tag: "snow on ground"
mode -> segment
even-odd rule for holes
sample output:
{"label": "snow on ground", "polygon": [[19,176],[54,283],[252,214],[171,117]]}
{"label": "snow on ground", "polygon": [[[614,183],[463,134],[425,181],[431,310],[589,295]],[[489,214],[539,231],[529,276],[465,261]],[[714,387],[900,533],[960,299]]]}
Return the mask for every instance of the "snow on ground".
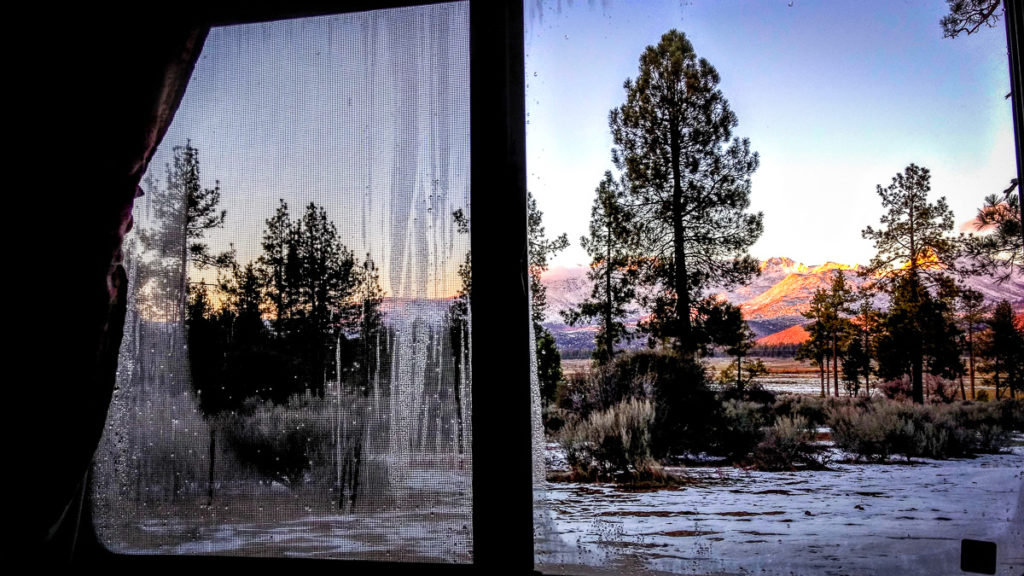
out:
{"label": "snow on ground", "polygon": [[948,461],[920,460],[910,464],[832,464],[832,470],[771,473],[724,467],[672,469],[689,480],[683,486],[648,492],[630,492],[605,484],[549,483],[538,491],[535,521],[537,569],[552,573],[810,574],[960,574],[960,539],[969,538],[998,543],[998,574],[1018,576],[1024,571],[1024,449],[1018,434],[1017,445],[1008,453]]}

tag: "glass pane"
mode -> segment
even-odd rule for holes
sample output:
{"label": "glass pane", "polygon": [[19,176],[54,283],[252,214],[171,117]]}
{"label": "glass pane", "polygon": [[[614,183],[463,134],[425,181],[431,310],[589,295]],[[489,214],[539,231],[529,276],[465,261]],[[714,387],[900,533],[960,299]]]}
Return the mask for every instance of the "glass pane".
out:
{"label": "glass pane", "polygon": [[126,245],[130,302],[114,397],[93,478],[94,526],[101,542],[118,553],[290,556],[463,563],[472,561],[471,313],[468,299],[470,166],[468,2],[213,28],[176,117],[153,161],[134,211],[136,226]]}
{"label": "glass pane", "polygon": [[[648,2],[640,11],[631,2],[528,2],[525,33],[528,184],[546,228],[547,242],[531,237],[533,253],[550,257],[534,271],[547,290],[534,303],[538,374],[537,450],[547,467],[535,484],[535,563],[541,571],[575,573],[793,574],[959,573],[961,561],[984,561],[989,553],[960,547],[962,538],[992,543],[997,574],[1020,574],[1024,552],[1021,524],[1024,457],[1023,282],[1017,189],[1005,193],[1016,173],[1002,8],[994,25],[953,39],[942,37],[948,3],[798,2]],[[566,232],[571,246],[552,252],[551,239]],[[979,209],[990,223],[978,227]]]}

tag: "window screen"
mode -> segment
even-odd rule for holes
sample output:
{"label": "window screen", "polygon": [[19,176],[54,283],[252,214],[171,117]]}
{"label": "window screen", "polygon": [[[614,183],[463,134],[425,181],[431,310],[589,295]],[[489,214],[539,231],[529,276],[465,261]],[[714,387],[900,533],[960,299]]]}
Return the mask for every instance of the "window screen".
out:
{"label": "window screen", "polygon": [[93,518],[98,539],[113,552],[133,554],[208,554],[311,557],[461,563],[472,561],[472,487],[470,246],[469,9],[465,2],[215,28],[210,33],[180,108],[143,182],[125,252],[129,279],[129,305],[114,397],[92,479]]}

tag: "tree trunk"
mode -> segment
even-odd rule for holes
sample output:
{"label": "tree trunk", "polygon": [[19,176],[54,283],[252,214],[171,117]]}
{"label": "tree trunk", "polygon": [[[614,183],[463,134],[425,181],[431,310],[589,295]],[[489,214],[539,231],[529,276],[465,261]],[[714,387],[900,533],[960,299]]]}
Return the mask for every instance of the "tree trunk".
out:
{"label": "tree trunk", "polygon": [[213,502],[214,490],[215,462],[216,446],[215,426],[210,422],[209,427],[210,436],[209,437],[209,459],[208,482],[207,496],[208,500],[207,504],[211,506]]}
{"label": "tree trunk", "polygon": [[614,354],[614,336],[612,332],[612,301],[611,278],[612,271],[611,264],[611,248],[610,244],[611,234],[611,228],[610,221],[606,220],[607,224],[606,229],[606,233],[607,237],[606,241],[605,276],[605,303],[604,326],[604,332],[606,352],[606,358],[610,362]]}
{"label": "tree trunk", "polygon": [[912,363],[912,386],[913,400],[915,403],[924,404],[923,385],[923,356],[920,350],[914,351],[914,357]]}
{"label": "tree trunk", "polygon": [[826,398],[825,370],[826,361],[824,357],[822,357],[819,363],[819,369],[821,389],[821,398]]}
{"label": "tree trunk", "polygon": [[968,322],[968,341],[969,363],[969,370],[971,394],[972,401],[976,398],[975,393],[975,373],[974,358],[973,335],[973,326]]}
{"label": "tree trunk", "polygon": [[738,355],[737,358],[737,378],[736,383],[738,392],[743,392],[742,375],[742,356]]}
{"label": "tree trunk", "polygon": [[834,335],[832,339],[832,350],[833,372],[834,393],[837,398],[839,397],[838,366],[837,347],[837,339]]}
{"label": "tree trunk", "polygon": [[676,293],[676,313],[678,346],[682,357],[687,360],[692,360],[696,352],[693,341],[690,314],[690,301],[687,278],[686,255],[684,243],[685,229],[683,225],[682,184],[682,177],[680,169],[681,141],[678,118],[670,119],[670,141],[672,176],[672,216],[674,259],[674,289]]}

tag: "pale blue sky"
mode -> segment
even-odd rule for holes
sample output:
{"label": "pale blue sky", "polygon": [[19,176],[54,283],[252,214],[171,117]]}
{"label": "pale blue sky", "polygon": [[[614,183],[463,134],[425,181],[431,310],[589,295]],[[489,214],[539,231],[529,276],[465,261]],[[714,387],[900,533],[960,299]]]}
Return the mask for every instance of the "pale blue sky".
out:
{"label": "pale blue sky", "polygon": [[[457,270],[469,248],[469,236],[457,233],[451,213],[458,208],[469,209],[469,72],[468,3],[446,4],[216,28],[211,31],[174,120],[149,169],[161,186],[172,149],[189,139],[198,150],[204,186],[220,181],[226,226],[209,234],[210,244],[222,248],[233,242],[242,264],[259,256],[264,223],[285,198],[295,219],[311,201],[325,208],[341,239],[361,262],[368,251],[381,271],[382,286],[389,295],[408,297],[450,296],[460,288]],[[139,220],[146,225],[143,198]]]}
{"label": "pale blue sky", "polygon": [[[830,260],[866,263],[873,251],[859,230],[876,221],[882,210],[874,189],[912,162],[932,169],[933,196],[947,195],[959,223],[970,219],[985,195],[1004,189],[1013,172],[1008,76],[1003,26],[953,40],[943,38],[938,22],[947,9],[944,0],[851,2],[691,0],[629,2],[606,0],[602,2],[528,2],[526,36],[528,185],[538,199],[549,234],[567,232],[573,245],[553,261],[556,266],[588,263],[578,238],[586,233],[594,188],[611,164],[607,112],[624,101],[623,80],[636,76],[639,54],[670,28],[681,29],[719,72],[723,91],[740,121],[734,134],[749,138],[762,163],[753,178],[753,208],[765,213],[765,233],[751,251],[757,258],[785,255],[810,265]],[[258,255],[262,224],[283,196],[297,214],[309,200],[324,205],[357,256],[372,251],[393,293],[415,294],[425,282],[430,294],[448,294],[457,289],[454,271],[469,240],[454,233],[449,212],[468,203],[468,10],[465,5],[427,7],[223,28],[212,30],[181,107],[151,167],[159,182],[172,147],[190,138],[199,149],[205,183],[220,179],[230,229],[213,235],[214,243],[235,242],[243,262]]]}
{"label": "pale blue sky", "polygon": [[944,1],[813,2],[805,0],[628,2],[608,0],[601,2],[553,2],[527,6],[528,186],[538,199],[549,234],[567,232],[573,245],[554,260],[554,265],[579,265],[590,261],[579,245],[579,235],[586,234],[593,191],[605,170],[611,168],[607,112],[624,101],[623,80],[636,77],[639,54],[670,28],[682,30],[692,42],[698,55],[709,60],[721,75],[721,88],[740,121],[734,135],[749,138],[762,163],[753,178],[752,208],[765,213],[765,233],[751,251],[756,257],[789,256],[808,265],[831,260],[864,264],[874,254],[870,242],[860,239],[860,229],[877,221],[882,209],[874,186],[887,184],[911,161],[932,170],[932,197],[946,195],[959,223],[971,218],[985,195],[1004,189],[1014,171],[1005,34],[1002,25],[965,38],[944,39],[938,22],[948,8]]}

